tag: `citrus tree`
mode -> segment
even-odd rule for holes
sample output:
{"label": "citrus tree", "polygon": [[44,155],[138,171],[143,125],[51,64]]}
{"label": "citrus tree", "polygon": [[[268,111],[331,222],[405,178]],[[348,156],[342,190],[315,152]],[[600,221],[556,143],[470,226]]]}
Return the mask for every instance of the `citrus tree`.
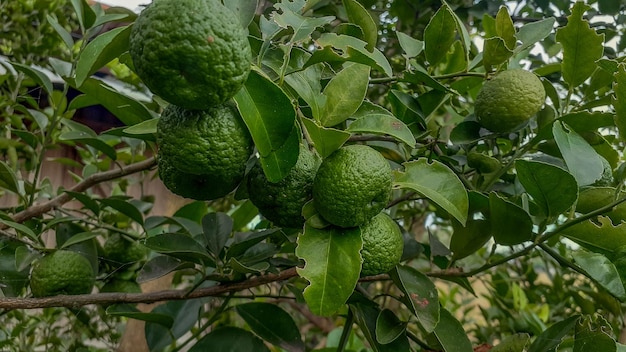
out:
{"label": "citrus tree", "polygon": [[[0,186],[7,204],[0,212],[0,350],[112,350],[129,318],[144,321],[146,346],[153,351],[621,351],[625,350],[626,240],[623,148],[626,128],[626,69],[621,21],[626,9],[619,1],[568,2],[313,0],[256,1],[156,0],[139,14],[75,0],[0,3],[1,15],[10,32],[3,32],[1,89]],[[71,119],[76,109],[101,104],[124,125],[99,133]],[[187,202],[171,214],[153,214],[153,206],[164,194],[127,195],[132,187],[140,188],[151,179]],[[72,165],[71,187],[52,183],[44,170],[52,165]],[[144,293],[139,285],[170,275],[170,289]],[[122,91],[93,75],[105,67],[127,87]],[[75,151],[76,159],[46,157],[59,146]],[[136,304],[161,302],[151,310],[139,310]],[[95,190],[104,182],[111,185],[107,194]]]}

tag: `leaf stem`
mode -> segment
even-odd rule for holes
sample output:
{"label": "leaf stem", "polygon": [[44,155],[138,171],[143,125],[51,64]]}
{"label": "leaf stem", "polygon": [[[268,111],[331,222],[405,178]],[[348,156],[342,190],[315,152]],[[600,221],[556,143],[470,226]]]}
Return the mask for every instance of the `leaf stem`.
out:
{"label": "leaf stem", "polygon": [[338,346],[336,352],[344,352],[347,345],[348,339],[352,330],[352,326],[354,321],[354,317],[353,313],[351,309],[348,309],[348,311],[345,324],[339,341]]}

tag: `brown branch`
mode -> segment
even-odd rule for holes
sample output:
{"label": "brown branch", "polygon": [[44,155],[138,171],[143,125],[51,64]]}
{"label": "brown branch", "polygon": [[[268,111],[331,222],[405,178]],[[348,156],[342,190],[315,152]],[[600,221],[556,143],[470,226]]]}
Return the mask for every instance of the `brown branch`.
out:
{"label": "brown branch", "polygon": [[204,288],[200,288],[190,292],[187,290],[166,290],[147,293],[105,293],[74,295],[62,295],[40,298],[24,298],[12,297],[0,298],[0,309],[28,309],[58,307],[78,308],[83,306],[95,304],[136,303],[151,303],[163,301],[181,300],[206,297],[241,291],[247,289],[256,287],[274,282],[283,281],[293,277],[297,276],[296,268],[294,267],[283,271],[278,274],[267,274],[260,276],[253,277],[244,281]]}
{"label": "brown branch", "polygon": [[[70,192],[82,192],[98,184],[143,171],[153,168],[156,164],[156,157],[151,158],[117,169],[93,174],[86,178],[69,189]],[[43,214],[70,201],[73,197],[69,194],[65,192],[44,203],[38,204],[30,207],[13,215],[13,221],[20,223]],[[0,223],[0,229],[4,229],[9,226]]]}

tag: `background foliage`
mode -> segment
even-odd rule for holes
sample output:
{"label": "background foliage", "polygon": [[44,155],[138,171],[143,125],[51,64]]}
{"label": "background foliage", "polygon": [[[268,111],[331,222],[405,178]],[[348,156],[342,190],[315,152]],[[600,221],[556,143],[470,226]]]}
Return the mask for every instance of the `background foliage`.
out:
{"label": "background foliage", "polygon": [[[1,86],[0,187],[7,204],[0,214],[0,291],[0,347],[4,350],[108,350],[117,344],[128,318],[144,320],[147,345],[154,351],[204,350],[255,351],[554,351],[623,351],[626,254],[623,147],[626,127],[623,1],[570,1],[408,1],[344,0],[226,1],[249,31],[255,66],[243,89],[234,98],[250,130],[268,178],[280,179],[295,163],[302,134],[323,158],[345,143],[365,143],[378,149],[394,167],[394,196],[386,211],[401,225],[406,240],[402,263],[386,275],[358,279],[360,258],[348,258],[351,265],[316,248],[360,248],[359,236],[338,236],[308,223],[302,231],[277,228],[259,216],[243,191],[214,202],[190,202],[169,216],[151,213],[157,195],[128,196],[128,191],[154,174],[155,125],[164,102],[150,95],[135,76],[127,53],[129,26],[137,15],[119,8],[105,9],[80,0],[0,2],[2,64]],[[548,96],[545,106],[525,128],[508,134],[493,134],[479,127],[473,116],[473,102],[484,81],[501,69],[525,67],[540,76]],[[32,261],[56,247],[82,252],[98,271],[98,286],[91,295],[38,300],[29,298],[28,275]],[[118,118],[123,126],[99,133],[71,119],[78,109],[100,104]],[[144,283],[174,272],[173,290],[166,293],[104,294],[110,282]],[[128,263],[110,256],[102,245],[114,235],[147,247],[146,252]],[[42,170],[56,164],[74,167],[71,187],[51,183]],[[60,146],[75,151],[76,159],[46,157]],[[139,311],[134,303],[167,301],[148,312]],[[118,83],[93,76],[105,66]],[[93,191],[103,181],[112,184],[108,195]],[[326,277],[339,274],[347,280],[334,286]],[[318,276],[310,274],[311,267],[324,268]]]}

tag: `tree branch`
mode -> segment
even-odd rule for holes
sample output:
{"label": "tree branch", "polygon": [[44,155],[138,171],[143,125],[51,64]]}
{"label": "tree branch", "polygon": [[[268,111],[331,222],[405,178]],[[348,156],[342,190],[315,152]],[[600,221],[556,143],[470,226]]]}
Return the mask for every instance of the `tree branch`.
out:
{"label": "tree branch", "polygon": [[[83,180],[67,190],[73,192],[82,192],[98,184],[143,171],[153,168],[156,164],[156,157],[151,158],[117,169],[93,174]],[[70,201],[72,197],[67,191],[44,203],[32,206],[13,215],[13,221],[20,223],[43,214]],[[4,229],[9,226],[0,223],[0,229]]]}

